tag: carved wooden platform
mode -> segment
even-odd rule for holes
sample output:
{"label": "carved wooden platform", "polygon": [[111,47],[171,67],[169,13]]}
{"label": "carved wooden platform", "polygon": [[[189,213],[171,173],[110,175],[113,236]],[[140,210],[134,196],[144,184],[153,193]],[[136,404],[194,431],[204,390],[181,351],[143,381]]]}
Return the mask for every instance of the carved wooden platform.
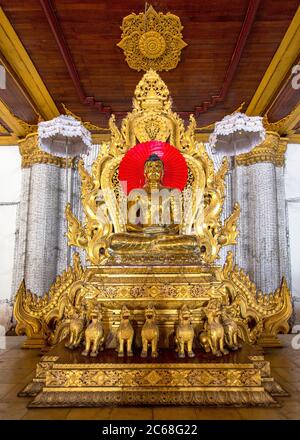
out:
{"label": "carved wooden platform", "polygon": [[73,351],[67,350],[61,342],[57,347],[53,348],[38,362],[35,379],[18,395],[35,397],[29,407],[85,407],[119,405],[179,405],[244,406],[277,406],[275,395],[286,395],[285,391],[274,381],[270,374],[270,366],[259,349],[246,345],[239,351],[220,358],[216,358],[196,349],[196,358],[179,359],[177,353],[167,350],[161,350],[157,359],[148,358],[142,359],[137,352],[130,358],[118,358],[117,353],[111,349],[100,353],[97,358],[87,358],[81,355],[82,347]]}

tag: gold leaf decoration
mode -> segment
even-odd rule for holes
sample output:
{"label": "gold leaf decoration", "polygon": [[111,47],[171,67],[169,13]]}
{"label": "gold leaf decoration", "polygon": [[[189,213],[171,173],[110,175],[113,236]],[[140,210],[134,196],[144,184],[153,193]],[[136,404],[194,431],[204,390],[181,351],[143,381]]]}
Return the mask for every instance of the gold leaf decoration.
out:
{"label": "gold leaf decoration", "polygon": [[180,60],[181,51],[187,44],[183,41],[181,32],[183,28],[180,18],[170,13],[164,14],[160,12],[158,14],[151,5],[145,13],[141,13],[137,15],[133,13],[123,19],[121,28],[123,32],[120,41],[117,46],[123,49],[127,62],[130,68],[140,71],[142,70],[146,71],[151,68],[157,71],[168,70],[174,69]]}

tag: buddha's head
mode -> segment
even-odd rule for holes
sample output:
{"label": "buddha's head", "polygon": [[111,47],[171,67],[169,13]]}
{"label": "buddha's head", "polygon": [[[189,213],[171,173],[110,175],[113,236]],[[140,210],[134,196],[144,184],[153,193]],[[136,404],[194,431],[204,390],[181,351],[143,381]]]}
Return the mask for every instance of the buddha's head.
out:
{"label": "buddha's head", "polygon": [[163,177],[164,171],[164,166],[162,161],[157,154],[151,154],[144,164],[144,170],[145,182],[147,183],[154,184],[161,183]]}

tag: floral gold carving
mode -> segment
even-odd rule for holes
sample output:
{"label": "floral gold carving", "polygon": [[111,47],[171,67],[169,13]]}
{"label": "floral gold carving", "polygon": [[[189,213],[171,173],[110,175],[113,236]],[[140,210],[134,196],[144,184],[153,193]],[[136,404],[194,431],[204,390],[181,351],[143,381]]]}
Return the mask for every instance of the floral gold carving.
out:
{"label": "floral gold carving", "polygon": [[141,36],[139,42],[139,48],[141,52],[146,58],[153,59],[159,58],[164,52],[166,48],[166,42],[163,36],[158,33],[159,32],[153,31],[148,31]]}
{"label": "floral gold carving", "polygon": [[237,369],[208,368],[204,369],[198,368],[190,369],[187,364],[186,368],[180,368],[180,375],[177,368],[161,368],[154,370],[153,368],[111,369],[112,368],[83,370],[79,369],[59,370],[53,369],[47,372],[46,386],[53,387],[80,387],[85,386],[112,387],[117,385],[121,387],[138,387],[157,386],[166,387],[171,386],[182,387],[195,386],[193,387],[210,386],[241,387],[260,386],[261,382],[260,370],[256,369],[241,370]]}
{"label": "floral gold carving", "polygon": [[158,71],[174,69],[180,60],[181,50],[187,45],[182,39],[182,26],[179,18],[169,12],[166,14],[156,12],[151,5],[145,12],[137,15],[133,13],[123,19],[121,28],[123,32],[121,41],[117,44],[124,52],[129,67],[135,70],[146,70],[152,68]]}

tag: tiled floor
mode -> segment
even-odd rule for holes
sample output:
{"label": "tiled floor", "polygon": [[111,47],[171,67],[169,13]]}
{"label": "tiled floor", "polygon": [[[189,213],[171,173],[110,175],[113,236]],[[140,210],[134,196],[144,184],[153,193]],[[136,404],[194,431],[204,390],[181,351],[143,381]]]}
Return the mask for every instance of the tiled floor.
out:
{"label": "tiled floor", "polygon": [[152,419],[156,420],[163,419],[173,420],[180,419],[192,420],[202,419],[300,419],[300,350],[294,350],[291,346],[292,335],[283,335],[282,339],[284,343],[284,348],[266,350],[266,359],[271,360],[273,375],[284,388],[290,393],[290,397],[279,399],[283,407],[274,409],[260,408],[244,408],[238,409],[230,408],[224,409],[185,407],[149,407],[143,408],[123,407],[119,408],[53,409],[28,409],[27,405],[31,399],[17,397],[17,393],[28,383],[33,376],[36,364],[40,358],[37,350],[21,350],[20,346],[23,338],[17,337],[6,337],[7,348],[0,351],[0,419],[103,419],[107,420],[122,419]]}

